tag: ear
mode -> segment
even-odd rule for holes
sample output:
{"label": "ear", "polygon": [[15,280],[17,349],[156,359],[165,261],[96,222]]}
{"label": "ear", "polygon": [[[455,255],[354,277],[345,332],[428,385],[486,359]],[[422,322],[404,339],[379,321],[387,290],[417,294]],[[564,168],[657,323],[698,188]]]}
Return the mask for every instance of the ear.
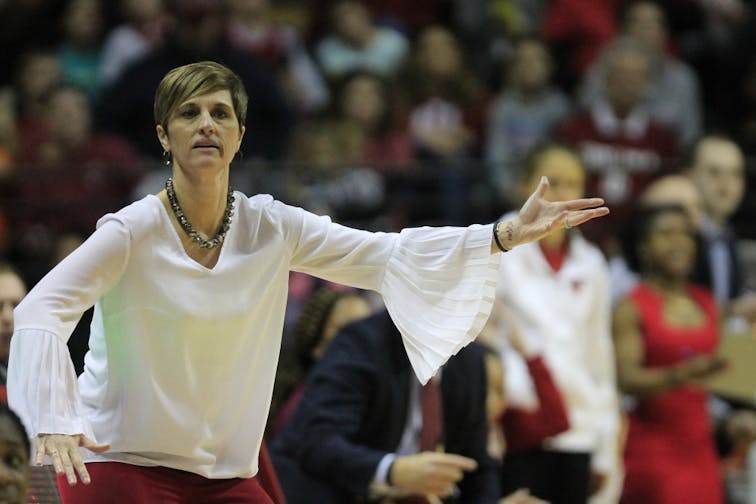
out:
{"label": "ear", "polygon": [[242,140],[246,131],[246,127],[244,126],[242,126],[240,130],[239,139],[238,138],[237,148],[237,152],[239,149],[241,145],[242,141]]}
{"label": "ear", "polygon": [[156,131],[158,139],[164,151],[171,151],[169,138],[167,132],[162,125],[156,125]]}

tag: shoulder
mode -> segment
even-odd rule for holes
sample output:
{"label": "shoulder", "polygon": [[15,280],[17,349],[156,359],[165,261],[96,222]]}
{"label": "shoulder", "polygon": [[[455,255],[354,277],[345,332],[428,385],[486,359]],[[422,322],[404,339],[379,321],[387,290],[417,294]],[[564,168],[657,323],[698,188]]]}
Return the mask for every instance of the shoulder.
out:
{"label": "shoulder", "polygon": [[302,208],[290,205],[275,199],[274,197],[268,194],[257,194],[252,196],[248,196],[236,190],[234,196],[239,202],[237,210],[240,214],[255,221],[263,220],[275,225],[282,225],[296,218],[304,212]]}
{"label": "shoulder", "polygon": [[140,239],[152,230],[159,226],[162,208],[162,204],[156,196],[152,195],[148,195],[141,199],[134,202],[115,213],[107,214],[98,220],[96,227],[99,229],[107,225],[119,225],[127,229],[132,238],[136,240]]}

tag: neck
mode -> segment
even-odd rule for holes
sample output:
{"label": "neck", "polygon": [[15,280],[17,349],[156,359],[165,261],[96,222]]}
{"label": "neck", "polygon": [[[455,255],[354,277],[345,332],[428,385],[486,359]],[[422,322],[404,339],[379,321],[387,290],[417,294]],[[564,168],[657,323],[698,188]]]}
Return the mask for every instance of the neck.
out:
{"label": "neck", "polygon": [[676,294],[684,292],[687,282],[685,278],[677,278],[659,274],[647,274],[646,277],[645,282],[657,290],[667,294]]}
{"label": "neck", "polygon": [[188,175],[176,167],[173,171],[174,189],[182,210],[186,218],[193,227],[207,238],[215,236],[223,218],[227,202],[228,186],[229,182],[227,170],[217,174],[210,174]]}
{"label": "neck", "polygon": [[567,234],[564,229],[560,229],[553,232],[543,238],[539,242],[544,249],[551,251],[560,249],[564,244],[567,238]]}

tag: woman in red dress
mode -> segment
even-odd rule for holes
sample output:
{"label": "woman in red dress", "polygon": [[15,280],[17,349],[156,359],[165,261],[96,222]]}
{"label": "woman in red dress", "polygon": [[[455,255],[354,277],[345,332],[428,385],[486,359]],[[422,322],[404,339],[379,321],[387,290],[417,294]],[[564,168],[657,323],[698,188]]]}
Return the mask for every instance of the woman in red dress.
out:
{"label": "woman in red dress", "polygon": [[710,293],[687,282],[696,252],[692,226],[681,207],[656,207],[642,210],[635,218],[625,249],[629,265],[641,274],[641,282],[617,308],[613,318],[619,387],[630,397],[629,427],[624,459],[626,472],[622,503],[655,503],[718,504],[724,501],[713,436],[707,409],[707,392],[695,382],[720,370],[724,362],[715,355],[719,337],[717,306]]}

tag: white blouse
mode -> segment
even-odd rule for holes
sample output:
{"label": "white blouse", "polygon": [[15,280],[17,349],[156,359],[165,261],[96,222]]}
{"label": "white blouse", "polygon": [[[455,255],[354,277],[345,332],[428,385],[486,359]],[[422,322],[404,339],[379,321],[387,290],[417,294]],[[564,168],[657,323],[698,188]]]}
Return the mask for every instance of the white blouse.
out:
{"label": "white blouse", "polygon": [[[610,305],[607,264],[599,249],[574,232],[570,236],[569,251],[560,270],[554,273],[536,242],[523,245],[502,257],[497,294],[497,299],[509,307],[522,335],[524,344],[542,354],[563,396],[570,420],[570,429],[548,440],[546,446],[559,451],[580,451],[592,453],[592,467],[605,474],[615,469],[618,455],[616,451],[619,428],[619,406],[615,380],[614,356],[610,325]],[[506,391],[510,404],[530,409],[538,404],[535,389],[524,361],[515,351],[505,351]]]}
{"label": "white blouse", "polygon": [[[213,478],[250,477],[257,473],[257,459],[268,412],[279,354],[290,270],[303,272],[347,285],[379,291],[400,332],[418,379],[425,383],[445,361],[477,336],[487,319],[494,299],[499,260],[490,253],[492,225],[473,225],[466,228],[415,228],[396,233],[374,233],[351,229],[264,195],[249,197],[237,192],[233,221],[215,267],[208,269],[188,257],[160,199],[151,195],[101,219],[91,237],[43,278],[16,309],[8,378],[9,405],[21,416],[31,437],[40,433],[85,434],[111,446],[110,452],[97,456],[83,450],[88,461],[102,460],[171,467]],[[84,373],[77,379],[65,344],[84,311],[94,304],[95,309]]]}

